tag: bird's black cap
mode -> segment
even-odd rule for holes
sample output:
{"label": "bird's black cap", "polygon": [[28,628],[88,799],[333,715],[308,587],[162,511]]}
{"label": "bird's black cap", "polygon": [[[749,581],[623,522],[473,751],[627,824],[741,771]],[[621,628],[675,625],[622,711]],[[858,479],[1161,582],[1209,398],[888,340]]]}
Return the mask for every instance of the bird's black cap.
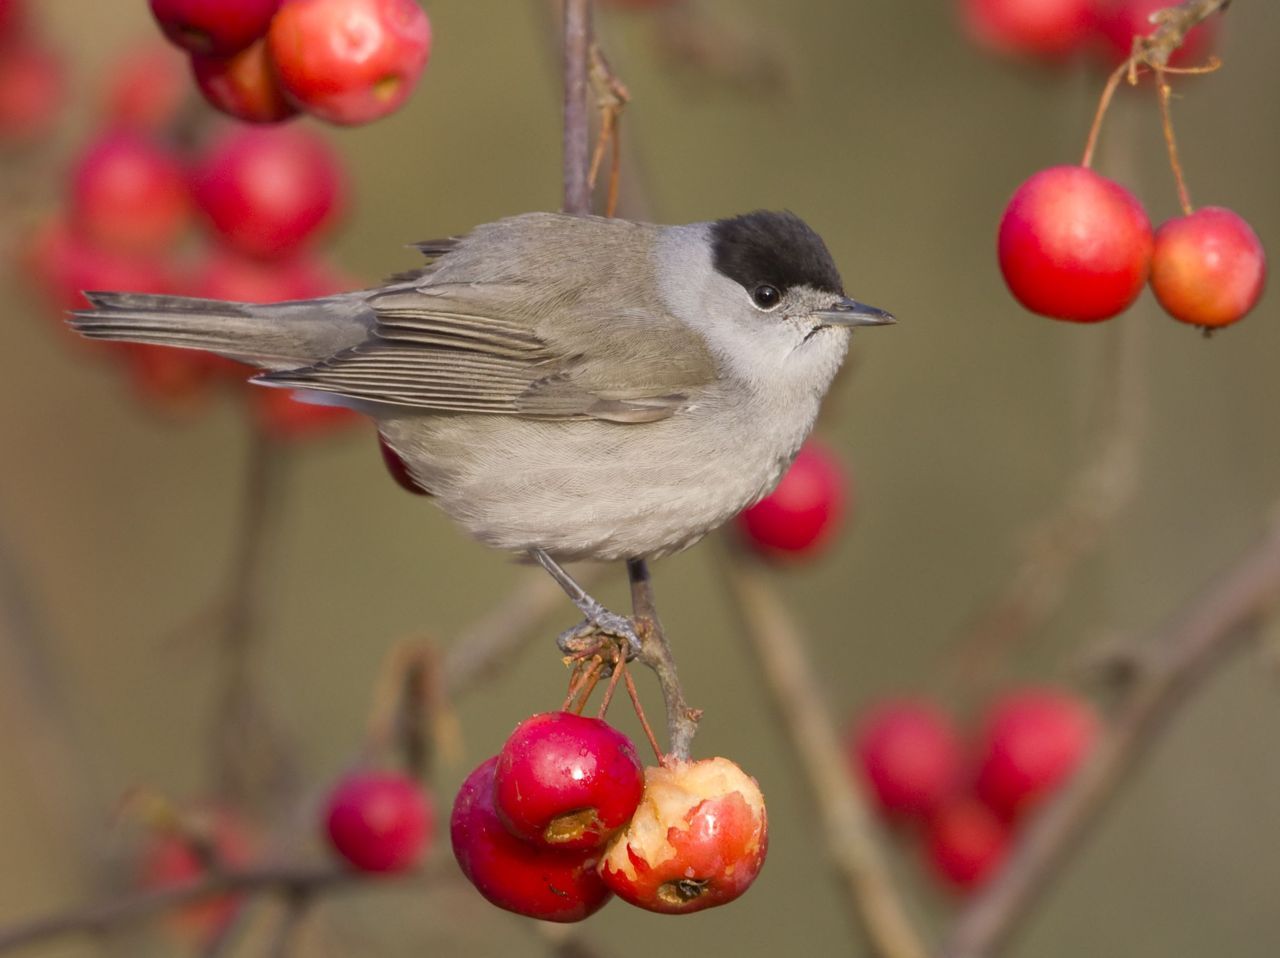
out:
{"label": "bird's black cap", "polygon": [[784,293],[792,287],[806,285],[817,290],[843,295],[843,283],[825,243],[802,219],[790,212],[756,211],[731,218],[722,219],[712,224],[713,263],[717,271],[751,291],[760,284],[772,285]]}

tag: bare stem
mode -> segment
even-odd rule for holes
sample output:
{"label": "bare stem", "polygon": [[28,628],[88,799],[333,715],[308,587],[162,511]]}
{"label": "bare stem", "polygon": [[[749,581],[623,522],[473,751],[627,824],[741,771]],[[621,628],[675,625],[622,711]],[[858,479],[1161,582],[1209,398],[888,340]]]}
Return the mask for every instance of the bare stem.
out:
{"label": "bare stem", "polygon": [[1230,568],[1138,648],[1130,663],[1129,684],[1093,754],[1071,782],[1032,820],[997,877],[974,897],[959,917],[941,953],[946,958],[985,958],[1000,951],[1054,880],[1110,800],[1150,750],[1179,704],[1212,674],[1215,666],[1275,605],[1280,596],[1280,521],[1276,521]]}
{"label": "bare stem", "polygon": [[578,215],[588,214],[591,210],[591,192],[588,175],[590,163],[589,116],[588,94],[589,90],[589,52],[591,44],[591,0],[565,0],[563,31],[564,110],[563,151],[564,211]]}
{"label": "bare stem", "polygon": [[628,560],[627,566],[631,588],[633,612],[644,645],[638,659],[654,672],[658,680],[666,707],[669,745],[669,755],[678,760],[689,760],[691,747],[702,711],[689,707],[678,677],[675,661],[656,610],[652,583],[647,564],[643,559]]}
{"label": "bare stem", "polygon": [[893,883],[867,804],[854,779],[847,773],[844,755],[800,631],[767,578],[731,553],[722,550],[721,570],[741,621],[741,633],[751,645],[806,780],[822,826],[826,850],[847,894],[851,914],[856,915],[875,955],[881,958],[924,958],[926,950]]}
{"label": "bare stem", "polygon": [[1159,100],[1163,134],[1165,141],[1171,168],[1175,179],[1180,205],[1184,215],[1190,215],[1193,210],[1180,159],[1173,127],[1170,101],[1172,96],[1165,69],[1157,69],[1156,84]]}

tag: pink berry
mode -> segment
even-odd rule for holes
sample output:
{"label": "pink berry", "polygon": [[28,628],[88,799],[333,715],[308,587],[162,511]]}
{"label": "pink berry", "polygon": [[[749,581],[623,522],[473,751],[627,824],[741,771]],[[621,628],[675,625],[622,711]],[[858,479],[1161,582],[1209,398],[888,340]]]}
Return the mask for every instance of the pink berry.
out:
{"label": "pink berry", "polygon": [[157,40],[143,47],[130,50],[113,63],[106,73],[102,98],[102,110],[111,125],[148,133],[164,133],[174,124],[188,93],[187,67],[184,56],[167,43]]}
{"label": "pink berry", "polygon": [[6,47],[0,53],[0,142],[8,144],[33,142],[49,134],[58,119],[65,99],[66,87],[64,66],[61,59],[51,52],[29,41],[23,40]]}
{"label": "pink berry", "polygon": [[363,124],[397,111],[410,95],[429,57],[432,35],[428,17],[416,0],[285,0],[271,27],[269,38],[271,54],[284,89],[299,107],[324,120],[342,125]]}
{"label": "pink berry", "polygon": [[977,751],[978,761],[975,789],[978,797],[999,816],[1012,820],[1047,797],[1073,774],[1092,746],[1097,730],[1097,718],[1090,704],[1066,692],[1051,688],[1028,688],[1005,695],[991,706],[985,717]]}
{"label": "pink berry", "polygon": [[266,33],[280,0],[149,0],[153,15],[170,41],[194,54],[228,56],[244,48]]}
{"label": "pink berry", "polygon": [[[1157,28],[1150,18],[1154,12],[1176,5],[1166,0],[1095,0],[1096,34],[1102,41],[1108,59],[1113,67],[1129,58],[1132,52],[1134,37],[1150,35]],[[1217,44],[1222,18],[1215,16],[1203,21],[1189,32],[1184,42],[1169,58],[1169,66],[1177,68],[1197,67],[1206,63]]]}
{"label": "pink berry", "polygon": [[567,850],[587,850],[601,846],[631,819],[644,791],[644,772],[631,740],[603,720],[564,712],[536,714],[520,723],[500,751],[495,774],[494,806],[509,831],[532,844]]}
{"label": "pink berry", "polygon": [[882,811],[892,818],[916,818],[926,816],[954,793],[960,777],[962,750],[960,737],[952,721],[939,709],[928,702],[904,699],[886,701],[875,707],[856,724],[849,745],[850,763],[868,783]]}
{"label": "pink berry", "polygon": [[992,874],[1005,857],[1010,839],[1008,826],[982,803],[962,797],[939,809],[933,816],[926,831],[923,849],[929,868],[943,881],[956,890],[967,891],[982,885]]}
{"label": "pink berry", "polygon": [[228,57],[192,56],[191,63],[196,83],[206,101],[220,111],[243,121],[253,123],[275,123],[294,116],[298,111],[285,97],[270,61],[265,38]]}
{"label": "pink berry", "polygon": [[190,206],[185,173],[177,157],[159,143],[139,134],[122,130],[102,135],[82,153],[71,174],[71,213],[77,228],[96,243],[109,248],[125,250],[158,251],[171,247],[189,222]]}
{"label": "pink berry", "polygon": [[818,552],[834,535],[844,517],[849,480],[836,457],[818,442],[810,440],[800,451],[790,468],[772,492],[740,514],[737,523],[747,542],[763,555],[803,557]]}
{"label": "pink berry", "polygon": [[1000,267],[1010,291],[1027,310],[1054,318],[1083,322],[1102,321],[1126,309],[1138,296],[1148,276],[1153,244],[1151,225],[1140,203],[1122,186],[1081,166],[1057,166],[1035,173],[1016,190],[1007,207],[999,227],[998,252]]}
{"label": "pink berry", "polygon": [[1092,0],[962,0],[962,17],[971,35],[981,44],[1003,54],[1051,60],[1060,60],[1082,49],[1090,37],[1093,24]]}
{"label": "pink berry", "polygon": [[512,835],[503,825],[494,808],[494,773],[498,760],[496,756],[479,765],[464,782],[456,797],[451,818],[451,837],[454,854],[462,872],[487,900],[505,910],[547,921],[577,922],[600,910],[613,895],[596,873],[599,851],[559,851],[536,847]]}
{"label": "pink berry", "polygon": [[233,129],[212,145],[191,176],[194,196],[216,233],[237,249],[252,256],[277,257],[291,253],[329,227],[337,217],[345,201],[344,175],[337,157],[325,141],[308,131],[295,127]]}
{"label": "pink berry", "polygon": [[428,796],[420,784],[406,775],[388,772],[359,772],[349,776],[339,783],[329,797],[325,817],[326,832],[334,849],[359,871],[379,873],[401,872],[416,866],[423,858],[433,827],[433,813]]}
{"label": "pink berry", "polygon": [[1233,211],[1217,207],[1204,207],[1191,214],[1166,221],[1156,232],[1150,281],[1153,291],[1163,308],[1177,320],[1207,328],[1226,326],[1244,317],[1258,302],[1266,281],[1266,257],[1260,240],[1246,221]]}

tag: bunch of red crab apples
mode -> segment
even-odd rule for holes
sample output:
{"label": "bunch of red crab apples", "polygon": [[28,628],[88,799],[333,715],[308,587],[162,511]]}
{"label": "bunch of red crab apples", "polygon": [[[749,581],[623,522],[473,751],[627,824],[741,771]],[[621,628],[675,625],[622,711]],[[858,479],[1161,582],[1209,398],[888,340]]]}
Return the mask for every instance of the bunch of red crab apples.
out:
{"label": "bunch of red crab apples", "polygon": [[1222,207],[1204,207],[1167,221],[1155,232],[1141,203],[1127,188],[1083,166],[1056,166],[1034,174],[1014,192],[999,227],[998,256],[1004,279],[1016,299],[1032,313],[1088,324],[1110,318],[1130,307],[1148,282],[1164,311],[1179,321],[1208,329],[1225,327],[1244,317],[1257,303],[1265,286],[1266,260],[1261,241],[1240,215]]}
{"label": "bunch of red crab apples", "polygon": [[895,698],[874,704],[851,725],[845,742],[851,771],[866,787],[870,798],[901,840],[916,844],[928,872],[948,888],[963,893],[981,886],[996,872],[1028,815],[1063,787],[1087,757],[1096,739],[1098,720],[1090,703],[1065,690],[1043,686],[1022,686],[997,697],[986,708],[969,741],[946,711],[924,698]]}
{"label": "bunch of red crab apples", "polygon": [[216,108],[247,123],[276,123],[304,112],[332,124],[355,125],[371,122],[398,110],[411,94],[429,57],[432,35],[429,20],[417,0],[149,0],[152,12],[168,39],[190,54],[193,78],[206,100]]}
{"label": "bunch of red crab apples", "polygon": [[537,714],[519,724],[498,754],[482,763],[466,778],[455,800],[451,822],[452,847],[461,870],[483,896],[502,909],[548,921],[579,922],[604,906],[613,896],[650,911],[681,914],[721,905],[738,898],[753,883],[763,864],[767,847],[767,817],[759,786],[734,763],[721,757],[697,761],[667,760],[643,769],[631,739],[603,720],[562,711]]}

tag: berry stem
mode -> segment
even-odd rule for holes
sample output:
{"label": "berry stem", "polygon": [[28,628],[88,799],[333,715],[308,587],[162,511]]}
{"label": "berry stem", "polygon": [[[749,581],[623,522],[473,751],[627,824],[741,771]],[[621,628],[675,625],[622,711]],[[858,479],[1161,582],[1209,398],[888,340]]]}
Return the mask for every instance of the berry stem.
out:
{"label": "berry stem", "polygon": [[1163,135],[1168,153],[1170,165],[1174,175],[1180,204],[1184,215],[1191,215],[1193,209],[1180,160],[1173,126],[1171,108],[1171,88],[1167,80],[1165,70],[1156,68],[1156,86],[1159,100]]}
{"label": "berry stem", "polygon": [[599,708],[597,718],[604,720],[618,684],[626,669],[626,656],[620,650],[614,663],[611,676]]}
{"label": "berry stem", "polygon": [[1098,141],[1103,120],[1111,103],[1118,85],[1133,68],[1133,61],[1129,60],[1122,64],[1111,73],[1100,97],[1090,129],[1081,162],[1082,167],[1091,168]]}
{"label": "berry stem", "polygon": [[625,673],[624,678],[628,693],[639,721],[659,764],[666,765],[666,758],[662,752],[652,728],[645,715],[635,683],[630,673]]}

